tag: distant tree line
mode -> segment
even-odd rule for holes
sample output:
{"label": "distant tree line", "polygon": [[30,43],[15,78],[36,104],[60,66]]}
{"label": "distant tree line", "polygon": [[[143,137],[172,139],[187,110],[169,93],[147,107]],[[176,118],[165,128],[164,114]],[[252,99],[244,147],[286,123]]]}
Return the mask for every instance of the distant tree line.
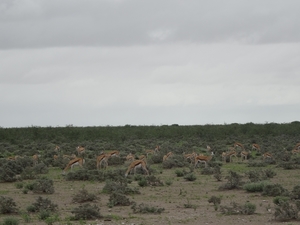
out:
{"label": "distant tree line", "polygon": [[199,125],[183,126],[175,124],[171,125],[151,126],[136,126],[132,125],[118,126],[92,127],[75,127],[71,126],[63,127],[35,127],[35,126],[23,128],[0,128],[0,142],[6,142],[11,144],[15,144],[27,142],[44,142],[46,141],[55,143],[70,142],[77,142],[103,140],[114,142],[119,142],[140,139],[151,139],[155,140],[172,139],[180,138],[181,139],[200,138],[208,141],[212,141],[229,138],[233,139],[242,138],[253,138],[259,136],[260,138],[285,135],[296,138],[300,137],[300,121],[295,121],[295,122],[279,124],[275,123],[257,124],[252,123],[240,124],[236,123],[220,125],[213,125],[209,124],[205,125]]}

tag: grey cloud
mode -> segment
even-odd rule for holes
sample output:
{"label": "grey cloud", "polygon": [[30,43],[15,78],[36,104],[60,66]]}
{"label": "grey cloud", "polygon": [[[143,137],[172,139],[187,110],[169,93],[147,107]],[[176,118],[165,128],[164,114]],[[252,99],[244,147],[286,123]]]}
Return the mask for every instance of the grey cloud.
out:
{"label": "grey cloud", "polygon": [[285,1],[274,0],[264,1],[243,1],[239,0],[221,1],[198,1],[194,0],[188,1],[171,0],[161,1],[141,1],[137,0],[121,1],[78,1],[74,0],[58,1],[1,1],[0,6],[0,49],[19,48],[69,46],[120,46],[154,44],[181,41],[207,43],[211,42],[236,41],[246,43],[300,42],[300,32],[297,28],[300,21],[299,13],[300,7],[300,2],[295,0]]}

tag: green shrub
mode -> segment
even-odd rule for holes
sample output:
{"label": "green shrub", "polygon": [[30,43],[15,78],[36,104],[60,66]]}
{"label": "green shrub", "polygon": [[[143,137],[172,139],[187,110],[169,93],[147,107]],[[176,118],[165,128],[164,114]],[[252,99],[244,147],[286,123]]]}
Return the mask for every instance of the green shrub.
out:
{"label": "green shrub", "polygon": [[287,190],[283,188],[281,184],[266,184],[263,189],[262,195],[269,196],[274,196],[272,197],[279,196],[288,196],[289,194]]}
{"label": "green shrub", "polygon": [[48,211],[53,212],[57,211],[58,207],[59,206],[53,203],[47,198],[43,198],[40,196],[39,196],[36,201],[36,202],[31,205],[27,207],[27,211],[30,212],[35,212]]}
{"label": "green shrub", "polygon": [[18,209],[15,202],[14,201],[11,197],[8,197],[0,196],[0,214],[7,214],[14,213],[18,213]]}
{"label": "green shrub", "polygon": [[299,200],[300,198],[300,185],[297,185],[293,187],[293,189],[291,193],[291,197],[292,199],[296,199]]}
{"label": "green shrub", "polygon": [[264,181],[260,181],[258,182],[254,182],[248,183],[243,185],[243,189],[247,191],[248,192],[262,192],[266,184],[267,185],[268,183]]}
{"label": "green shrub", "polygon": [[50,179],[46,177],[43,177],[39,179],[34,183],[33,184],[33,190],[31,190],[35,193],[40,193],[53,194],[54,192],[53,180]]}
{"label": "green shrub", "polygon": [[177,176],[178,177],[182,177],[188,173],[188,172],[183,169],[177,169],[176,168],[175,173]]}
{"label": "green shrub", "polygon": [[275,198],[274,196],[273,202],[274,204],[279,206],[283,203],[281,202],[286,202],[290,201],[290,197],[286,196],[276,196]]}
{"label": "green shrub", "polygon": [[249,202],[248,202],[243,205],[241,205],[235,202],[231,202],[230,205],[231,206],[220,206],[220,209],[223,214],[230,215],[238,215],[236,214],[250,215],[254,214],[256,210],[256,205]]}
{"label": "green shrub", "polygon": [[291,204],[287,201],[282,200],[284,201],[279,201],[275,208],[275,210],[274,214],[275,220],[281,221],[298,220],[299,218],[299,207],[296,205],[292,203]]}
{"label": "green shrub", "polygon": [[237,173],[233,171],[229,171],[229,173],[225,178],[227,179],[227,183],[224,183],[226,184],[220,186],[219,189],[222,190],[228,189],[229,190],[233,189],[237,189],[241,188],[244,183],[242,180],[242,176]]}
{"label": "green shrub", "polygon": [[135,203],[133,203],[132,207],[130,208],[132,208],[134,213],[144,213],[142,214],[148,213],[150,213],[159,214],[161,213],[166,209],[158,207],[150,206],[146,204],[142,203],[138,205]]}
{"label": "green shrub", "polygon": [[102,217],[100,213],[100,208],[96,205],[90,205],[89,203],[85,203],[85,204],[78,206],[80,207],[75,208],[71,211],[72,215],[73,213],[74,215],[73,219],[76,220],[89,220],[98,219]]}
{"label": "green shrub", "polygon": [[95,194],[89,193],[88,192],[86,189],[82,188],[78,193],[73,196],[72,201],[73,202],[78,203],[82,203],[91,201],[95,201],[99,199],[98,198]]}
{"label": "green shrub", "polygon": [[18,225],[19,224],[19,220],[17,218],[11,217],[7,217],[6,219],[5,217],[2,224],[5,225]]}
{"label": "green shrub", "polygon": [[129,199],[129,198],[122,194],[120,193],[114,192],[110,194],[109,202],[108,205],[110,208],[114,206],[129,206],[131,203]]}
{"label": "green shrub", "polygon": [[107,180],[105,185],[102,190],[102,192],[107,193],[118,192],[124,194],[140,194],[140,192],[137,187],[132,188],[128,187],[127,183],[119,182],[117,181]]}
{"label": "green shrub", "polygon": [[193,173],[189,173],[185,175],[184,178],[185,180],[190,181],[195,181],[196,179],[196,175]]}

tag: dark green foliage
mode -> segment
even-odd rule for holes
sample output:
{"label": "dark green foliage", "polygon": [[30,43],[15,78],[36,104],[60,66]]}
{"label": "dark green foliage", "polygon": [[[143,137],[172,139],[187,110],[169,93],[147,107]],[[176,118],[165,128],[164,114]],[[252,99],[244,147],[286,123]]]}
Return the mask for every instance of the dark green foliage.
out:
{"label": "dark green foliage", "polygon": [[134,213],[148,213],[159,214],[161,213],[166,209],[158,207],[150,206],[146,204],[142,203],[138,205],[135,203],[133,203],[132,207],[130,208],[132,208]]}
{"label": "dark green foliage", "polygon": [[209,203],[213,203],[214,205],[215,210],[217,211],[219,207],[219,206],[221,203],[221,198],[220,197],[212,196],[208,199],[208,200]]}
{"label": "dark green foliage", "polygon": [[248,163],[248,167],[266,167],[267,165],[267,163],[261,160],[249,160]]}
{"label": "dark green foliage", "polygon": [[184,178],[185,180],[190,181],[195,181],[196,179],[196,177],[194,173],[189,173],[185,175]]}
{"label": "dark green foliage", "polygon": [[53,203],[47,198],[42,198],[40,195],[33,204],[28,206],[27,209],[28,212],[40,212],[44,211],[53,212],[57,211],[58,207],[58,205]]}
{"label": "dark green foliage", "polygon": [[158,178],[153,175],[147,176],[136,175],[134,179],[138,181],[139,186],[143,187],[148,186],[162,186],[164,185],[162,181]]}
{"label": "dark green foliage", "polygon": [[110,194],[109,202],[108,205],[109,207],[118,206],[128,206],[133,203],[129,200],[129,198],[124,195],[124,194],[116,192],[114,192]]}
{"label": "dark green foliage", "polygon": [[227,183],[224,184],[219,187],[220,190],[224,190],[228,189],[229,190],[233,189],[237,189],[241,188],[244,183],[242,180],[242,176],[236,172],[232,171],[229,171],[227,176],[224,178],[227,179]]}
{"label": "dark green foliage", "polygon": [[274,196],[273,202],[274,204],[279,206],[283,203],[281,202],[286,202],[290,201],[290,197],[286,196],[276,196],[275,198]]}
{"label": "dark green foliage", "polygon": [[295,185],[297,186],[294,186],[292,191],[291,194],[291,198],[293,199],[300,200],[300,185]]}
{"label": "dark green foliage", "polygon": [[41,177],[43,178],[39,178],[36,182],[33,183],[33,190],[31,190],[35,193],[40,193],[53,194],[54,192],[53,180],[50,179],[46,177]]}
{"label": "dark green foliage", "polygon": [[19,225],[19,220],[17,218],[11,217],[6,217],[8,218],[4,218],[2,225]]}
{"label": "dark green foliage", "polygon": [[279,196],[287,196],[289,195],[288,191],[284,188],[283,188],[281,184],[268,184],[264,186],[262,195],[269,196],[274,196],[272,197]]}
{"label": "dark green foliage", "polygon": [[176,169],[175,172],[177,176],[178,177],[182,177],[188,173],[188,172],[183,169]]}
{"label": "dark green foliage", "polygon": [[187,165],[187,164],[184,160],[182,156],[183,155],[173,155],[173,156],[169,158],[165,161],[162,164],[163,168],[165,169],[169,169],[179,167],[183,167]]}
{"label": "dark green foliage", "polygon": [[14,213],[18,213],[18,209],[16,205],[16,204],[12,198],[8,197],[0,196],[0,214],[7,214]]}
{"label": "dark green foliage", "polygon": [[263,192],[264,188],[268,183],[264,181],[257,181],[259,182],[255,182],[247,183],[243,185],[243,189],[247,191],[248,192]]}
{"label": "dark green foliage", "polygon": [[241,205],[235,202],[231,202],[230,206],[220,206],[220,210],[223,214],[230,215],[238,215],[236,214],[250,215],[254,214],[256,210],[256,205],[249,202],[247,202],[243,205]]}
{"label": "dark green foliage", "polygon": [[47,174],[48,172],[48,166],[47,168],[46,164],[42,163],[39,163],[33,167],[33,171],[37,174]]}
{"label": "dark green foliage", "polygon": [[86,189],[82,188],[78,193],[73,196],[72,201],[72,202],[79,203],[90,202],[98,200],[98,198],[95,194],[89,193],[88,192]]}
{"label": "dark green foliage", "polygon": [[222,180],[222,176],[221,167],[220,166],[217,166],[213,167],[213,174],[214,178],[218,181],[221,181]]}
{"label": "dark green foliage", "polygon": [[115,181],[109,180],[107,180],[105,185],[102,190],[105,193],[111,193],[116,192],[121,193],[126,195],[129,194],[140,194],[138,188],[132,188],[128,187],[127,183]]}
{"label": "dark green foliage", "polygon": [[73,215],[74,213],[74,220],[91,220],[98,219],[102,217],[100,213],[100,208],[96,205],[91,205],[88,203],[84,204],[79,206],[80,207],[74,208],[71,212]]}
{"label": "dark green foliage", "polygon": [[206,175],[210,175],[214,174],[215,171],[214,168],[210,167],[205,167],[207,168],[203,168],[201,171],[201,174]]}
{"label": "dark green foliage", "polygon": [[298,220],[299,218],[300,204],[295,203],[284,200],[279,200],[276,205],[274,214],[275,220],[282,221]]}

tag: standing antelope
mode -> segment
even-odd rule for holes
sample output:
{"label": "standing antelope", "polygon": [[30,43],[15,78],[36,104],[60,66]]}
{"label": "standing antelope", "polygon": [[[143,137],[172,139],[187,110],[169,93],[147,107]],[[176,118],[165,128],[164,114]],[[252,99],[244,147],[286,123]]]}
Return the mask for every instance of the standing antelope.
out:
{"label": "standing antelope", "polygon": [[256,151],[260,152],[260,146],[257,144],[253,143],[252,145],[252,149],[256,150]]}
{"label": "standing antelope", "polygon": [[136,160],[132,162],[129,166],[125,174],[125,177],[127,177],[131,170],[134,170],[134,175],[136,174],[136,170],[137,168],[141,168],[145,171],[148,176],[149,174],[149,173],[146,167],[146,164],[144,160]]}
{"label": "standing antelope", "polygon": [[209,162],[212,158],[214,154],[213,151],[210,156],[206,156],[200,155],[196,157],[195,158],[195,163],[194,167],[195,169],[199,162],[200,163],[205,163],[205,169],[207,166],[207,162]]}
{"label": "standing antelope", "polygon": [[163,156],[163,161],[165,161],[174,154],[171,152],[167,153],[167,154]]}
{"label": "standing antelope", "polygon": [[78,166],[82,168],[84,163],[85,163],[85,160],[82,158],[76,158],[72,160],[68,163],[63,172],[64,175],[68,169],[71,168],[72,171],[74,166]]}
{"label": "standing antelope", "polygon": [[105,170],[108,166],[108,160],[110,156],[109,154],[102,154],[98,156],[96,160],[97,162],[97,169],[100,169],[102,164],[104,163],[104,168]]}
{"label": "standing antelope", "polygon": [[76,148],[78,155],[78,156],[83,154],[85,152],[85,148],[83,146],[80,146],[76,147]]}

